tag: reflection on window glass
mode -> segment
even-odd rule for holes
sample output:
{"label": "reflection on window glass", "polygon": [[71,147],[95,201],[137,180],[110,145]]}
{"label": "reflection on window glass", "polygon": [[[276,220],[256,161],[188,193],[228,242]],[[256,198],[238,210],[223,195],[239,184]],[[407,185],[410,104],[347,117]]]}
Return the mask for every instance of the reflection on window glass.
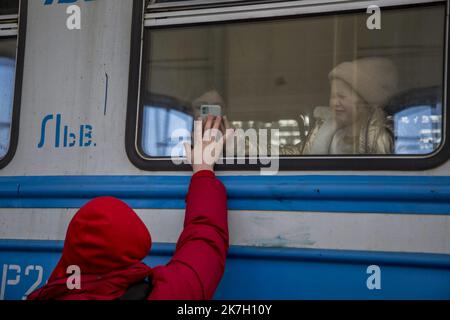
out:
{"label": "reflection on window glass", "polygon": [[395,110],[390,110],[393,115],[394,129],[396,139],[395,148],[395,154],[429,154],[438,148],[441,142],[442,110],[441,93],[439,88],[433,87],[413,92],[409,92],[403,96],[399,96],[387,109],[395,108]]}
{"label": "reflection on window glass", "polygon": [[[170,97],[179,101],[188,101],[191,108],[185,112],[197,118],[201,104],[220,105],[221,111],[235,128],[250,129],[279,129],[278,138],[273,141],[279,143],[281,156],[322,155],[352,155],[427,154],[437,150],[442,140],[442,90],[444,54],[445,5],[421,7],[389,9],[383,11],[382,30],[367,30],[367,13],[350,13],[317,17],[302,17],[268,21],[245,22],[160,29],[146,29],[145,40],[148,44],[144,57],[143,89],[146,95],[156,94]],[[146,110],[143,127],[144,151],[151,156],[170,156],[169,139],[171,130],[190,126],[173,120],[164,123],[152,117],[164,117]],[[420,93],[430,87],[437,88],[432,106],[421,100]],[[407,106],[402,102],[409,99],[409,95],[415,95],[417,102]],[[166,110],[164,116],[170,118],[170,112]],[[151,105],[144,98],[143,105]]]}
{"label": "reflection on window glass", "polygon": [[173,156],[180,157],[184,155],[184,150],[180,142],[185,141],[190,141],[189,136],[193,126],[193,117],[182,112],[171,109],[152,106],[145,106],[144,110],[143,133],[143,137],[142,144],[144,152],[155,157],[162,157],[173,154]]}
{"label": "reflection on window glass", "polygon": [[0,159],[4,157],[8,152],[10,141],[10,132],[12,116],[14,85],[15,63],[14,54],[15,56],[15,40],[7,39],[9,40],[0,39]]}

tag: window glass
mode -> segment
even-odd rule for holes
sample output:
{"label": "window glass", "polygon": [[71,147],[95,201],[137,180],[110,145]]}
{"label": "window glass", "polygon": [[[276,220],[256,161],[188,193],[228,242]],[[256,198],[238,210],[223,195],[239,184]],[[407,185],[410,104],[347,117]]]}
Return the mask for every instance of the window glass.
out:
{"label": "window glass", "polygon": [[[413,94],[411,92],[399,97],[395,100],[387,108],[392,115],[393,113],[395,140],[395,154],[429,154],[438,148],[441,143],[442,108],[440,88],[433,87],[422,90],[416,90]],[[390,108],[395,108],[398,110],[390,110]]]}
{"label": "window glass", "polygon": [[208,5],[221,3],[232,2],[232,1],[239,2],[250,2],[254,1],[254,2],[259,1],[261,0],[205,0],[178,0],[149,0],[147,1],[151,4],[166,3],[170,3],[177,2],[181,4],[185,4],[188,5],[192,3],[193,2],[197,4],[204,4]]}
{"label": "window glass", "polygon": [[10,39],[4,39],[0,38],[0,159],[6,155],[8,151],[10,143],[11,127],[13,103],[15,69],[15,61],[16,39],[8,38]]}
{"label": "window glass", "polygon": [[[226,115],[234,128],[273,129],[271,139],[273,144],[278,144],[280,155],[288,157],[315,155],[420,155],[432,153],[442,142],[444,55],[445,5],[388,9],[382,10],[381,30],[369,30],[367,26],[368,13],[349,13],[333,15],[289,18],[152,29],[146,28],[144,38],[146,42],[143,59],[143,114],[141,118],[142,150],[150,157],[171,156],[170,146],[179,140],[188,139],[186,135],[173,139],[172,130],[192,128],[192,120],[200,114],[200,107],[205,104],[220,105],[222,114]],[[148,99],[153,95],[161,95],[178,102],[168,108],[153,103]]]}

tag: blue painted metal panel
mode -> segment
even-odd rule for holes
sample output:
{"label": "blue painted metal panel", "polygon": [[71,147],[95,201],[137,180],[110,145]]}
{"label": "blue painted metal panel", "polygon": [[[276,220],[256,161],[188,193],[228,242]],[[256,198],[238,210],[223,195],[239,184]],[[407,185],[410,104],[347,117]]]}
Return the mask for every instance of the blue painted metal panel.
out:
{"label": "blue painted metal panel", "polygon": [[[434,214],[450,214],[450,177],[386,176],[278,176],[272,177],[250,176],[226,176],[220,178],[227,187],[230,209],[245,210],[344,212]],[[78,208],[94,197],[105,195],[115,196],[127,202],[134,208],[146,208],[163,209],[167,208],[182,209],[185,205],[185,198],[190,177],[184,176],[63,176],[45,177],[0,177],[0,208]]]}
{"label": "blue painted metal panel", "polygon": [[[343,251],[329,250],[256,248],[243,247],[230,247],[225,273],[214,299],[450,299],[450,255],[393,253]],[[0,265],[2,278],[0,282],[3,286],[7,281],[16,279],[17,271],[4,269],[12,265],[20,266],[20,281],[15,285],[4,285],[3,293],[6,299],[21,299],[26,291],[37,280],[37,272],[31,272],[25,277],[24,270],[30,265],[43,265],[45,281],[58,261],[63,243],[59,241],[32,241],[2,240],[0,244]],[[162,244],[154,244],[151,255],[144,260],[151,266],[167,263],[174,251],[174,245]],[[366,283],[368,276],[366,268],[371,265],[378,265],[381,269],[381,290],[368,290]]]}

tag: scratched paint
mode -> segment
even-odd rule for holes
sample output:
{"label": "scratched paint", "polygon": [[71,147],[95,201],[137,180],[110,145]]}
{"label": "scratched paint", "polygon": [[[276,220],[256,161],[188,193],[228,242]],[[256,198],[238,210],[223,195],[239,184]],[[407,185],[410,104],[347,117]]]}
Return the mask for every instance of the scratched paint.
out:
{"label": "scratched paint", "polygon": [[297,232],[299,233],[283,234],[278,235],[274,238],[264,239],[260,239],[253,241],[252,245],[259,247],[277,247],[281,248],[288,247],[303,247],[312,246],[316,243],[310,239],[310,233]]}
{"label": "scratched paint", "polygon": [[[311,234],[308,226],[293,219],[288,222],[273,215],[265,213],[256,214],[244,213],[245,219],[238,222],[233,213],[231,216],[230,223],[232,227],[236,228],[235,233],[239,239],[249,245],[261,247],[277,247],[281,248],[286,247],[307,247],[312,246],[316,243],[311,238]],[[242,229],[246,228],[247,232]],[[278,226],[274,229],[274,225]]]}

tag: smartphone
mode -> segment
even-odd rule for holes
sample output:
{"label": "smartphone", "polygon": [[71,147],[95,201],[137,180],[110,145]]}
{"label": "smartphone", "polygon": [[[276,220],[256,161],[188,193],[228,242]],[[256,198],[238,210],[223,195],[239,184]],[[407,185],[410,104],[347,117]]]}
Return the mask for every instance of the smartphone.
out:
{"label": "smartphone", "polygon": [[202,105],[201,104],[200,113],[200,114],[202,118],[206,118],[208,115],[217,116],[222,116],[222,112],[221,107],[220,105],[206,104]]}

